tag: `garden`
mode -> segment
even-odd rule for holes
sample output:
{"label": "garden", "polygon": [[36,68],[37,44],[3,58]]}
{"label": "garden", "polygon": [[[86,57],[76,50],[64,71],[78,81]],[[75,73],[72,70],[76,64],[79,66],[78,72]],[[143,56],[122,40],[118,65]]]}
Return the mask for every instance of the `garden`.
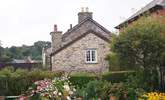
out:
{"label": "garden", "polygon": [[64,72],[54,72],[43,70],[37,70],[29,71],[21,69],[14,70],[10,67],[0,70],[0,99],[6,97],[6,99],[11,100],[10,96],[14,96],[13,98],[21,100],[165,100],[165,93],[164,85],[162,79],[162,68],[165,64],[165,31],[164,26],[165,28],[164,19],[165,17],[161,17],[157,19],[150,17],[143,17],[129,27],[127,27],[118,35],[114,34],[111,43],[111,51],[105,60],[109,61],[109,72],[103,73],[90,73],[84,72],[78,73],[74,72],[69,74]]}
{"label": "garden", "polygon": [[135,72],[129,71],[121,71],[114,73],[107,73],[101,74],[102,78],[99,77],[93,74],[87,73],[76,73],[69,75],[62,72],[54,72],[38,70],[29,72],[28,70],[18,69],[16,71],[11,67],[7,67],[9,68],[2,69],[0,72],[0,90],[1,88],[0,95],[3,96],[17,96],[25,99],[22,100],[27,100],[24,98],[28,98],[28,100],[48,100],[60,100],[59,97],[63,100],[67,99],[68,95],[71,99],[76,98],[83,98],[87,100],[97,98],[102,98],[106,99],[109,98],[109,94],[118,95],[117,91],[121,89],[125,85],[119,82],[123,82],[127,75],[131,75]]}

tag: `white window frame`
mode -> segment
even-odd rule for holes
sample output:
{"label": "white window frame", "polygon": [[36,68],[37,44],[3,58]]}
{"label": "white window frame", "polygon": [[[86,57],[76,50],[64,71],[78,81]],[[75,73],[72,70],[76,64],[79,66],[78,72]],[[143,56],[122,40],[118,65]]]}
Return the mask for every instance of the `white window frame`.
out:
{"label": "white window frame", "polygon": [[[85,52],[85,62],[88,63],[97,63],[97,50],[95,49],[86,49]],[[95,51],[95,60],[93,62],[92,59],[92,51]],[[90,52],[89,61],[87,60],[88,58],[87,59],[87,54],[88,50]]]}

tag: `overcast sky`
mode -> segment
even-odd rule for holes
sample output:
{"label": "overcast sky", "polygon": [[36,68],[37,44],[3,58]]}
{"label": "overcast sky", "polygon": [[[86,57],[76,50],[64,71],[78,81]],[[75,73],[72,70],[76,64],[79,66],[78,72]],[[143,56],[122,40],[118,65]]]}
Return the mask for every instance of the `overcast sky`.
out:
{"label": "overcast sky", "polygon": [[87,6],[89,7],[89,11],[93,12],[93,18],[99,23],[109,30],[113,32],[114,30],[115,32],[114,27],[119,24],[127,18],[138,10],[143,7],[152,0],[0,0],[0,39],[3,47],[20,46],[24,44],[27,45],[31,45],[35,42],[39,40],[46,41],[51,41],[50,34],[49,34],[53,29],[53,24],[57,24],[59,30],[64,32],[69,28],[69,24],[73,24],[73,26],[77,24],[78,20],[77,14],[81,11],[81,7],[83,6]]}

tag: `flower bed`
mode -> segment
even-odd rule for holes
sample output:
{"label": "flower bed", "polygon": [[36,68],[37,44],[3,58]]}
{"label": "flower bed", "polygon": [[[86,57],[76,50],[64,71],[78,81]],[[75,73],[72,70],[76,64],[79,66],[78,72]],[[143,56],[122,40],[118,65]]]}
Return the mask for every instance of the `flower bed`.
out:
{"label": "flower bed", "polygon": [[39,100],[43,100],[41,99],[48,100],[56,100],[60,99],[65,100],[71,100],[71,98],[74,98],[75,94],[74,94],[76,90],[75,89],[69,81],[67,77],[62,77],[60,78],[55,78],[52,80],[47,79],[39,81],[34,82],[34,83],[29,89],[27,92],[27,94],[22,95],[21,100],[26,100],[28,97],[28,99]]}
{"label": "flower bed", "polygon": [[141,96],[138,100],[165,100],[165,93],[163,93],[151,92],[152,93],[147,93],[143,95],[142,94],[142,98]]}

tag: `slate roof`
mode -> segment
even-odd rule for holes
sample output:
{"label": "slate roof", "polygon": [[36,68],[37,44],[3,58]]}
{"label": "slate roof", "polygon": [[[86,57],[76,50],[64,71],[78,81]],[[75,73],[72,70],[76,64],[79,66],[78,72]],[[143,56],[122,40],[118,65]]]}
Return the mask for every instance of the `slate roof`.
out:
{"label": "slate roof", "polygon": [[52,56],[56,54],[62,50],[66,48],[75,42],[86,36],[86,35],[90,33],[94,34],[99,37],[108,42],[110,42],[109,37],[105,37],[105,36],[92,30],[90,30],[80,36],[76,38],[70,42],[66,44],[60,48],[58,49],[49,56]]}
{"label": "slate roof", "polygon": [[31,63],[33,62],[27,59],[15,59],[11,62],[14,63]]}
{"label": "slate roof", "polygon": [[161,7],[165,7],[165,0],[154,0],[152,1],[144,7],[138,11],[126,20],[114,28],[120,29],[118,28],[127,22],[132,20],[142,14],[157,6]]}
{"label": "slate roof", "polygon": [[62,38],[66,38],[68,36],[76,29],[80,27],[82,26],[80,25],[83,25],[86,21],[90,21],[95,24],[95,25],[99,27],[104,31],[107,33],[111,33],[111,32],[98,23],[96,21],[89,17],[88,17],[81,22],[75,26],[70,30],[64,33],[62,37]]}
{"label": "slate roof", "polygon": [[[92,33],[98,36],[106,41],[108,41],[110,36],[111,36],[111,32],[95,21],[91,18],[89,17],[88,17],[81,22],[75,26],[74,27],[63,34],[62,39],[63,43],[65,41],[66,43],[65,38],[67,38],[68,37],[72,40],[69,41],[60,48],[56,50],[56,51],[51,53],[50,56],[52,56],[56,54],[60,51],[72,44],[76,41],[80,39],[90,33]],[[107,34],[107,36],[102,35],[102,33],[97,32],[91,29],[86,31],[87,32],[85,32],[81,34],[76,34],[74,35],[78,35],[74,37],[69,37],[74,31],[79,28],[86,22],[89,21],[94,24]]]}
{"label": "slate roof", "polygon": [[28,63],[26,62],[28,61],[19,59],[15,59],[11,62],[14,63]]}

